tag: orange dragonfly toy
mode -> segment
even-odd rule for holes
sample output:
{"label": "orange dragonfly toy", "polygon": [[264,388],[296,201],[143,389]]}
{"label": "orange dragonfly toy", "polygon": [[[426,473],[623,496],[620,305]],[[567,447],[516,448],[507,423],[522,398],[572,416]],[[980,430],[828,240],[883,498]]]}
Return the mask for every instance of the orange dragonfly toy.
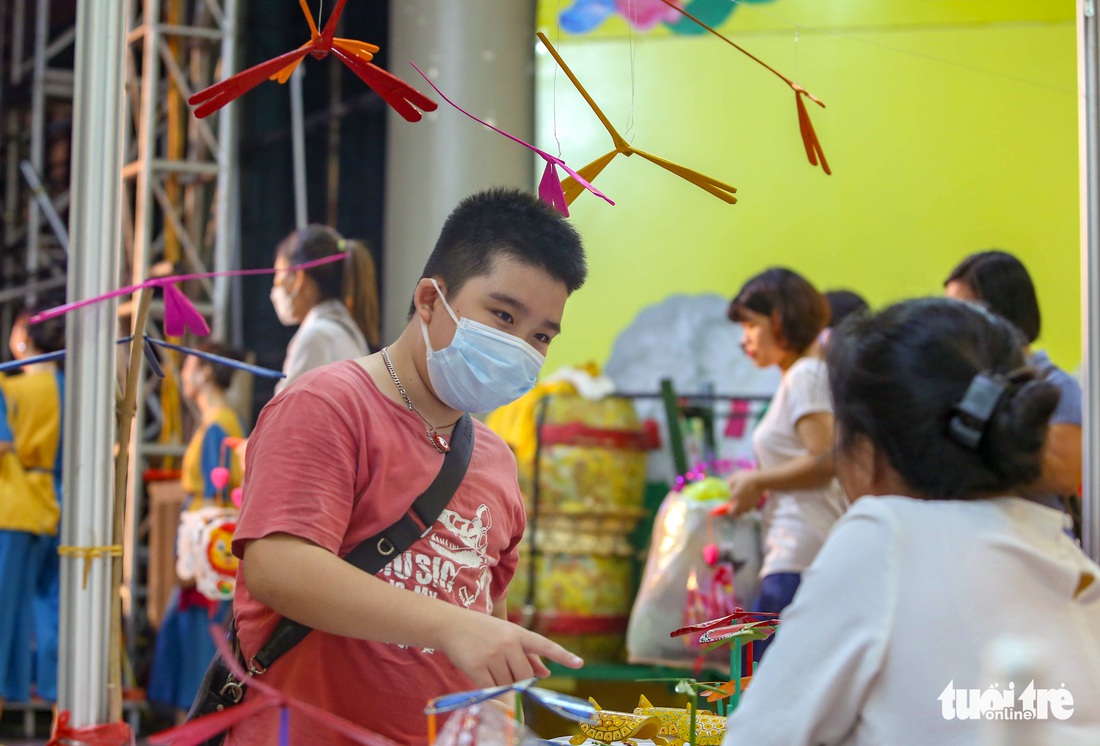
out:
{"label": "orange dragonfly toy", "polygon": [[306,0],[298,0],[311,30],[311,39],[297,49],[283,54],[238,73],[191,96],[187,103],[197,107],[194,114],[199,118],[206,117],[268,79],[285,83],[306,55],[323,60],[330,52],[337,57],[408,122],[420,121],[423,111],[433,111],[438,107],[436,103],[397,77],[370,62],[379,47],[367,42],[335,37],[336,26],[347,0],[338,0],[323,30],[319,32]]}
{"label": "orange dragonfly toy", "polygon": [[[635,154],[695,185],[729,204],[736,203],[736,188],[719,180],[634,147],[616,131],[610,121],[543,33],[537,31],[537,36],[584,99],[612,138],[614,149],[578,170],[578,174],[590,184],[619,153],[629,157]],[[588,187],[569,176],[562,183],[566,204],[570,204]]]}
{"label": "orange dragonfly toy", "polygon": [[682,7],[669,0],[660,0],[667,5],[739,51],[784,81],[795,93],[800,132],[808,159],[812,166],[820,166],[825,174],[831,175],[831,171],[802,97],[808,98],[824,109],[825,104],[807,90],[719,32]]}

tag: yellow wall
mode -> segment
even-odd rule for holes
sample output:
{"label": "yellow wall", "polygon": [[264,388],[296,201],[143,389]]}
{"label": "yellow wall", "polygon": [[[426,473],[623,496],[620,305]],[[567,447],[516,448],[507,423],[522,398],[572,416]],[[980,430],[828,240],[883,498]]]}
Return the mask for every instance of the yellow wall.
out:
{"label": "yellow wall", "polygon": [[[583,195],[573,204],[573,220],[587,242],[591,269],[590,282],[569,301],[562,337],[552,345],[548,370],[590,359],[605,360],[615,336],[642,308],[677,292],[733,294],[746,278],[770,265],[785,265],[804,273],[822,289],[848,286],[877,304],[939,291],[945,275],[966,253],[995,246],[1018,254],[1035,278],[1045,321],[1040,343],[1061,366],[1074,370],[1080,362],[1080,330],[1076,59],[1073,0],[978,2],[974,0],[777,0],[757,5],[740,5],[721,30],[825,100],[827,107],[810,113],[834,172],[829,177],[807,163],[798,132],[794,96],[783,83],[712,36],[687,37],[661,33],[627,35],[622,20],[609,22],[600,32],[579,38],[561,34],[558,49],[610,118],[635,146],[713,175],[738,186],[739,204],[730,206],[638,158],[617,158],[595,182],[618,206]],[[612,147],[599,123],[547,53],[537,59],[537,142],[578,168]],[[553,15],[569,1],[543,0],[539,19],[552,41],[559,38]]]}

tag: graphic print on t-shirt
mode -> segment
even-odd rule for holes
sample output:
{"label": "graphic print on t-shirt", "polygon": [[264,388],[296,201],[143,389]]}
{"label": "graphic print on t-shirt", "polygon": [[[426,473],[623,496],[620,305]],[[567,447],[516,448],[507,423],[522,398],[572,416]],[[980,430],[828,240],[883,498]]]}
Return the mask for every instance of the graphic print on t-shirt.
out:
{"label": "graphic print on t-shirt", "polygon": [[[444,509],[427,538],[427,545],[419,543],[389,564],[379,575],[392,584],[433,598],[443,594],[466,608],[472,608],[489,586],[491,574],[487,553],[489,529],[492,525],[491,511],[487,505],[481,504],[470,519],[450,509]],[[489,611],[487,600],[482,605]]]}

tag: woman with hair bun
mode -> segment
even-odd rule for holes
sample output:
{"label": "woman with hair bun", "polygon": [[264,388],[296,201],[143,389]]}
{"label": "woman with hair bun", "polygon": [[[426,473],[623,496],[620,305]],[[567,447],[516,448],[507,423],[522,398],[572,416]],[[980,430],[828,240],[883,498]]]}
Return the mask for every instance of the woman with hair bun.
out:
{"label": "woman with hair bun", "polygon": [[[369,250],[361,242],[345,239],[333,229],[320,225],[310,225],[289,234],[277,247],[271,300],[280,321],[285,326],[301,325],[289,344],[283,368],[286,377],[276,387],[277,392],[304,373],[328,363],[365,356],[380,346],[379,311],[375,266]],[[325,258],[346,251],[347,259],[288,273],[289,267]]]}
{"label": "woman with hair bun", "polygon": [[[848,505],[834,478],[833,449],[833,417],[824,364],[814,352],[816,340],[829,321],[830,310],[827,300],[805,278],[786,268],[772,268],[748,280],[730,304],[728,317],[742,327],[742,348],[758,367],[778,366],[782,373],[781,384],[752,436],[757,469],[736,472],[730,477],[731,511],[735,516],[758,506],[763,499],[764,556],[760,589],[754,611],[780,614],[793,599],[804,569],[809,566],[835,522]],[[771,642],[770,638],[754,645],[754,658],[760,660]]]}
{"label": "woman with hair bun", "polygon": [[1033,367],[1048,381],[1058,387],[1061,393],[1060,401],[1051,418],[1044,451],[1043,480],[1051,503],[1065,508],[1074,520],[1074,529],[1079,539],[1081,534],[1079,492],[1082,476],[1082,391],[1078,382],[1070,375],[1055,365],[1045,351],[1032,349],[1041,332],[1041,315],[1035,288],[1027,269],[1019,259],[1005,251],[991,250],[969,255],[953,270],[944,283],[945,293],[948,297],[981,304],[989,310],[1009,322],[1022,336],[1029,365]]}
{"label": "woman with hair bun", "polygon": [[1059,399],[1058,388],[1027,367],[1015,330],[1002,319],[978,307],[946,298],[907,301],[844,325],[832,338],[827,357],[838,434],[837,473],[853,505],[837,524],[805,577],[767,660],[728,723],[725,744],[974,744],[1000,724],[1026,743],[1093,744],[1100,732],[1100,570],[1063,531],[1063,514],[1033,498],[1041,472],[1044,436]]}

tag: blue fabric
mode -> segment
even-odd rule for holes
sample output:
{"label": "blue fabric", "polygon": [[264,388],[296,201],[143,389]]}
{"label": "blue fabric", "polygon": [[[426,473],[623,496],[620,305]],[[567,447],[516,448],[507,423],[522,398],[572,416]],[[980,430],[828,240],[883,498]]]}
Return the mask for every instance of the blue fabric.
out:
{"label": "blue fabric", "polygon": [[59,506],[62,504],[62,479],[63,459],[64,425],[65,380],[63,370],[58,368],[56,372],[56,380],[58,389],[59,403],[59,408],[61,415],[58,433],[58,447],[54,465],[55,487],[56,498]]}
{"label": "blue fabric", "polygon": [[[781,614],[786,607],[791,603],[800,584],[801,578],[801,573],[785,572],[769,574],[762,579],[758,598],[753,610],[757,612]],[[764,640],[755,641],[753,645],[753,660],[759,662],[776,635],[774,635]],[[779,634],[780,625],[775,634]]]}
{"label": "blue fabric", "polygon": [[[203,481],[203,497],[212,498],[217,497],[218,491],[211,478],[211,473],[214,468],[221,466],[222,448],[223,441],[228,435],[224,428],[216,423],[212,423],[207,428],[203,438],[200,460],[200,470]],[[229,467],[228,460],[225,466]]]}
{"label": "blue fabric", "polygon": [[146,697],[150,703],[187,711],[190,707],[198,691],[207,667],[217,651],[209,630],[211,624],[225,624],[231,610],[231,601],[221,602],[215,609],[212,618],[207,608],[195,606],[180,611],[180,590],[178,585],[173,591],[155,643],[153,664],[150,673]]}
{"label": "blue fabric", "polygon": [[0,442],[6,442],[11,443],[15,439],[9,423],[7,402],[2,390],[0,390]]}
{"label": "blue fabric", "polygon": [[1050,424],[1067,424],[1081,426],[1083,421],[1082,416],[1083,399],[1081,387],[1073,377],[1053,364],[1045,351],[1035,351],[1027,363],[1043,373],[1045,380],[1057,386],[1061,394],[1059,402],[1050,420]]}
{"label": "blue fabric", "polygon": [[59,539],[55,536],[39,536],[38,540],[42,545],[41,562],[35,583],[32,607],[35,642],[34,665],[34,678],[36,695],[41,699],[56,703],[57,696],[59,617],[60,613],[59,591],[60,583],[60,558],[58,554]]}
{"label": "blue fabric", "polygon": [[48,547],[46,539],[27,532],[0,530],[0,699],[15,702],[30,701],[32,674],[32,656],[34,631],[33,601],[36,579]]}

